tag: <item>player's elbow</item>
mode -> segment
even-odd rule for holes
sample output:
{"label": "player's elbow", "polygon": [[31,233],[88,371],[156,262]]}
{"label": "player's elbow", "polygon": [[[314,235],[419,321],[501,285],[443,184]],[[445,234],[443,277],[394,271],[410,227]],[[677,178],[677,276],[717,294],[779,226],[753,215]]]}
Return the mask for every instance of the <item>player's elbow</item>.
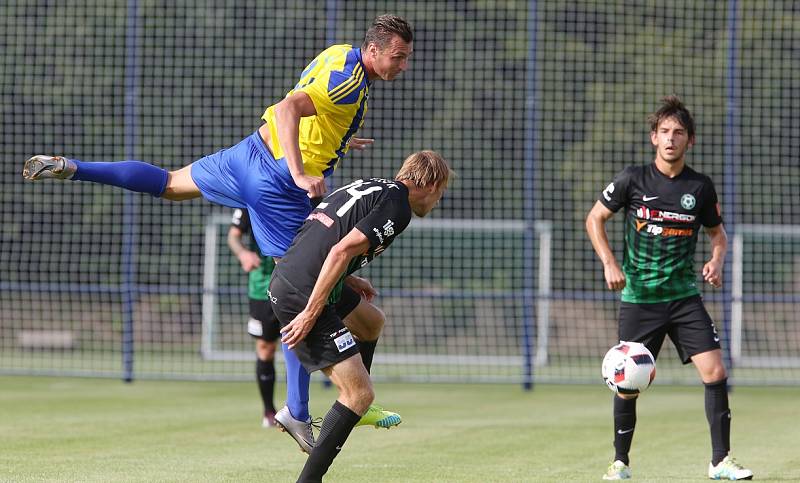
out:
{"label": "player's elbow", "polygon": [[591,234],[597,228],[598,224],[601,224],[597,216],[594,212],[594,209],[587,214],[585,221],[585,228],[587,233]]}
{"label": "player's elbow", "polygon": [[340,244],[335,244],[331,249],[328,256],[333,258],[336,261],[349,261],[348,251],[345,247]]}
{"label": "player's elbow", "polygon": [[279,126],[291,124],[299,124],[300,116],[296,107],[293,103],[289,102],[287,98],[275,105],[275,116]]}
{"label": "player's elbow", "polygon": [[316,110],[314,105],[309,96],[302,92],[298,92],[287,97],[275,105],[275,113],[279,123],[288,121],[299,122],[300,118],[316,115]]}

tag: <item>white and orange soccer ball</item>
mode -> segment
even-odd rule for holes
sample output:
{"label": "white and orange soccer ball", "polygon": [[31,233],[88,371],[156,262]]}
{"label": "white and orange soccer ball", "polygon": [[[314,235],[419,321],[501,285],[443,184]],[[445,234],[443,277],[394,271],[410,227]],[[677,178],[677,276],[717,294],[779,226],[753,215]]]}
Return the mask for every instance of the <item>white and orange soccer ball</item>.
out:
{"label": "white and orange soccer ball", "polygon": [[649,387],[655,377],[656,371],[655,359],[650,351],[642,343],[621,341],[607,352],[603,360],[601,369],[604,381],[610,390],[624,397],[637,395]]}

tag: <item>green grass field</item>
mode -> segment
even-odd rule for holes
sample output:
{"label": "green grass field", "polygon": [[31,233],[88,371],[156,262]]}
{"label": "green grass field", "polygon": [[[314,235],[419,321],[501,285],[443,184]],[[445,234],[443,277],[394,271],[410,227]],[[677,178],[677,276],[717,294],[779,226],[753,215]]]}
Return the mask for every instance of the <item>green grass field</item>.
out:
{"label": "green grass field", "polygon": [[[116,380],[0,377],[0,481],[171,481],[294,482],[305,460],[293,441],[280,431],[260,429],[259,400],[255,384],[243,383],[140,381],[127,385]],[[378,402],[403,414],[404,424],[389,431],[357,427],[325,480],[332,482],[465,482],[598,481],[612,455],[611,394],[599,383],[594,386],[540,386],[528,393],[513,385],[377,385]],[[635,481],[704,481],[710,448],[701,387],[655,387],[639,399],[639,422],[631,456]],[[734,456],[753,470],[758,481],[800,481],[800,405],[800,388],[761,388],[737,388],[732,394]],[[336,394],[316,384],[312,387],[312,412],[322,416]]]}

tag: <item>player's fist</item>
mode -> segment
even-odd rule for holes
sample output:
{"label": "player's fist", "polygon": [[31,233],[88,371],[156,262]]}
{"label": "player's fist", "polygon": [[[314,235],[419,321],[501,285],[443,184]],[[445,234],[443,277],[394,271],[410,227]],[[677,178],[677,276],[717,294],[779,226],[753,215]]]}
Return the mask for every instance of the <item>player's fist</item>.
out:
{"label": "player's fist", "polygon": [[252,251],[248,250],[242,250],[238,256],[238,258],[243,270],[248,273],[256,268],[260,266],[260,259],[259,255]]}
{"label": "player's fist", "polygon": [[313,198],[322,196],[326,193],[327,189],[324,178],[302,174],[295,177],[293,176],[296,185],[300,188],[308,192],[309,197]]}
{"label": "player's fist", "polygon": [[722,265],[712,260],[705,264],[702,271],[702,274],[705,282],[709,283],[712,287],[717,288],[721,287],[722,283]]}
{"label": "player's fist", "polygon": [[608,290],[618,291],[621,290],[625,287],[626,283],[625,277],[618,265],[615,263],[610,263],[604,266],[604,274],[606,281]]}

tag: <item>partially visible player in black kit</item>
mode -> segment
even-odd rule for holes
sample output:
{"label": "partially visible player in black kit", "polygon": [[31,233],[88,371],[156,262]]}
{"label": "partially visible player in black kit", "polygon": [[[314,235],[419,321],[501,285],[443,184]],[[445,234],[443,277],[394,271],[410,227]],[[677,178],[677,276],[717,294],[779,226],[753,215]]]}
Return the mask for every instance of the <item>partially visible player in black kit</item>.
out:
{"label": "partially visible player in black kit", "polygon": [[319,482],[343,446],[351,431],[374,399],[374,392],[357,344],[332,305],[328,303],[329,295],[341,286],[345,277],[365,266],[386,249],[410,222],[412,215],[426,216],[440,200],[447,186],[451,171],[445,159],[433,151],[420,151],[409,156],[393,180],[376,178],[355,181],[336,190],[323,200],[309,215],[285,255],[276,266],[270,285],[269,296],[282,327],[283,341],[294,352],[308,372],[322,370],[337,387],[340,395],[323,420],[320,434],[299,478],[299,482]]}
{"label": "partially visible player in black kit", "polygon": [[[715,326],[704,306],[697,283],[693,263],[700,227],[704,226],[712,247],[711,259],[702,267],[702,278],[713,287],[720,287],[727,242],[714,185],[709,177],[695,171],[685,164],[685,154],[695,142],[694,120],[679,98],[673,95],[663,99],[661,107],[648,118],[651,127],[650,138],[656,152],[655,160],[648,165],[627,167],[604,190],[587,217],[586,227],[593,246],[604,267],[605,280],[609,290],[622,290],[619,317],[619,340],[641,342],[657,357],[666,335],[673,341],[684,364],[693,362],[705,387],[705,410],[711,433],[712,455],[708,470],[708,478],[732,480],[752,479],[753,472],[739,465],[730,455],[730,413],[727,390],[727,375]],[[631,478],[628,457],[636,421],[636,398],[614,397],[614,443],[616,454],[603,479],[610,480]],[[625,209],[624,231],[625,249],[622,268],[618,265],[610,246],[604,224],[621,208]]]}

